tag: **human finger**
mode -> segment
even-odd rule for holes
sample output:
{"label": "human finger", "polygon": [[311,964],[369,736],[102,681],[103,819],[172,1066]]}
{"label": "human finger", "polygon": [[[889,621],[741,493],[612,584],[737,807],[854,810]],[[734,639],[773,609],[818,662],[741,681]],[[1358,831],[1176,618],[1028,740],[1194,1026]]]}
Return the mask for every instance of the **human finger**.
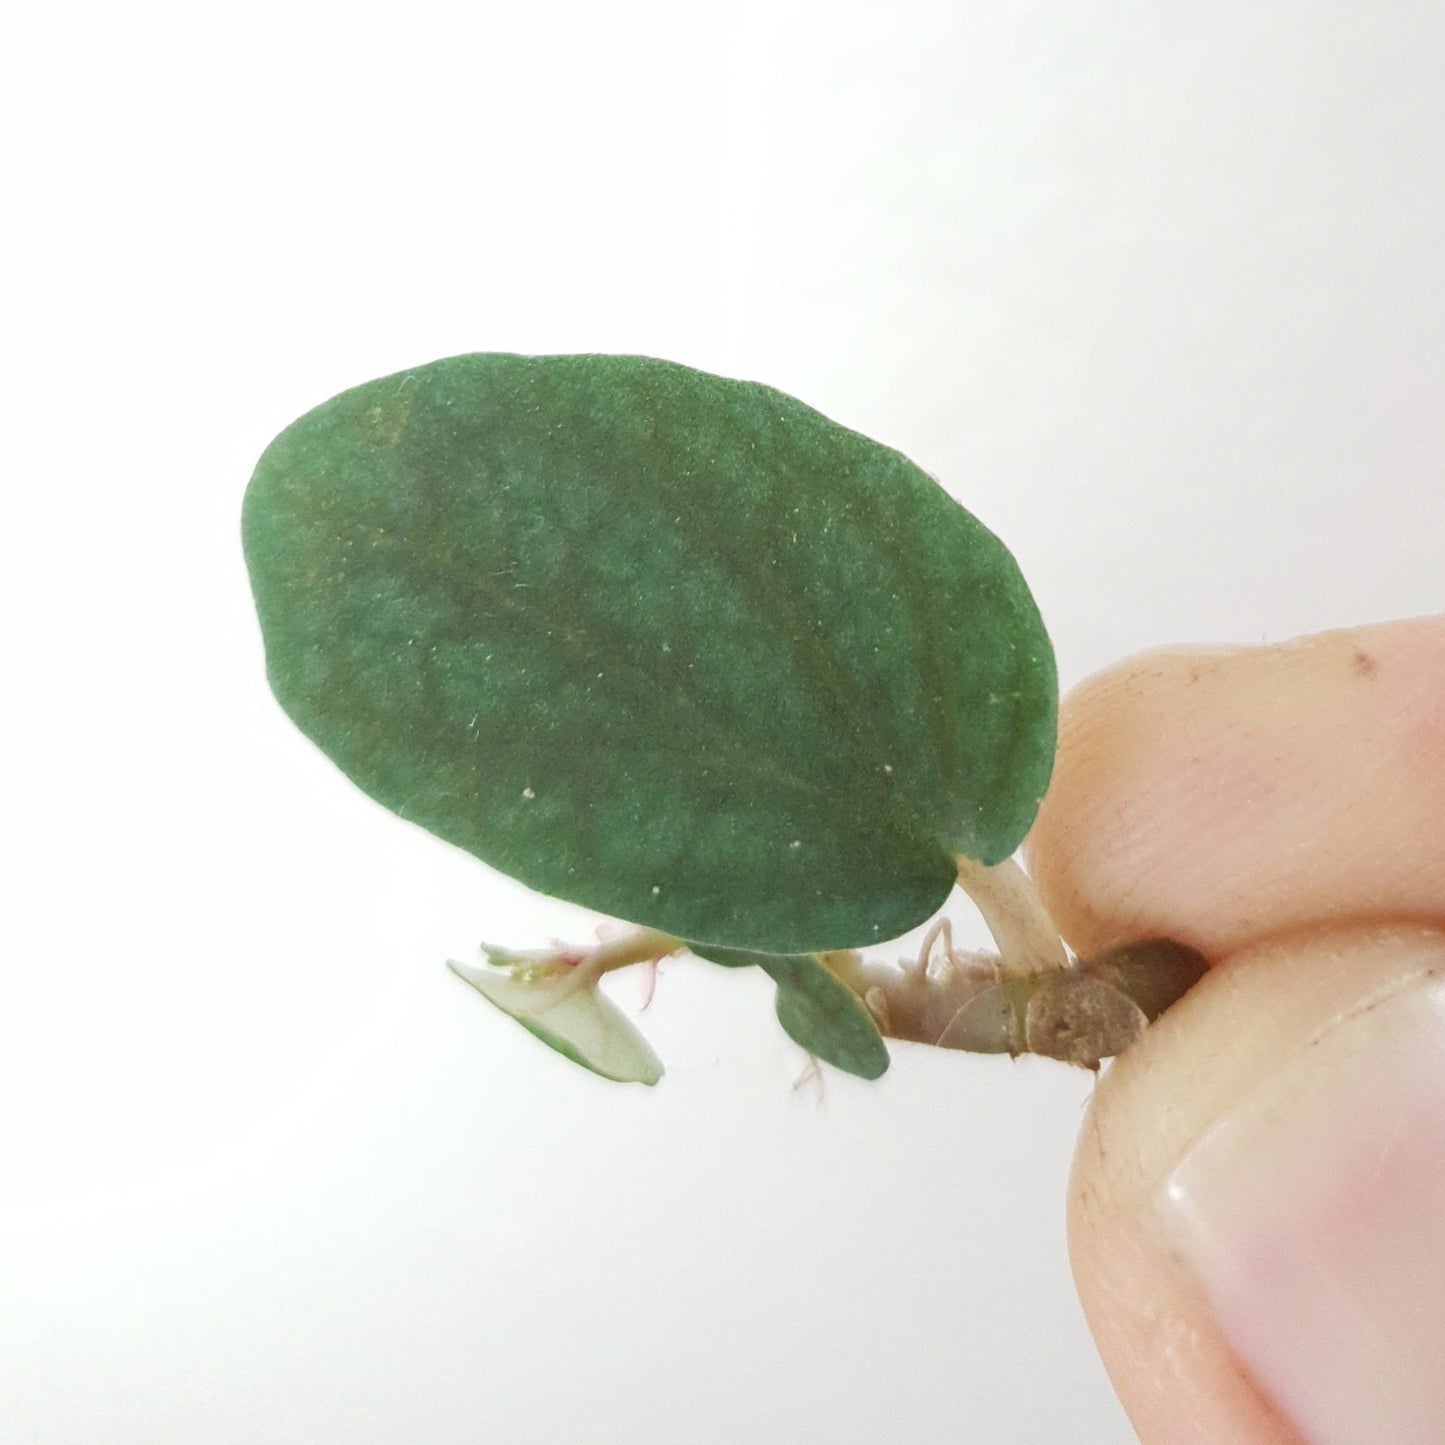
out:
{"label": "human finger", "polygon": [[1224,961],[1124,1054],[1103,1077],[1089,1111],[1070,1181],[1070,1252],[1080,1296],[1107,1369],[1144,1445],[1436,1445],[1445,1438],[1445,992],[1445,932],[1418,928],[1325,929],[1267,942]]}
{"label": "human finger", "polygon": [[1065,937],[1085,955],[1124,941],[1167,935],[1216,958],[1264,937],[1318,924],[1380,920],[1445,920],[1445,621],[1445,615],[1322,634],[1273,647],[1159,652],[1136,657],[1086,681],[1064,700],[1055,778],[1028,843],[1028,861],[1046,904]]}

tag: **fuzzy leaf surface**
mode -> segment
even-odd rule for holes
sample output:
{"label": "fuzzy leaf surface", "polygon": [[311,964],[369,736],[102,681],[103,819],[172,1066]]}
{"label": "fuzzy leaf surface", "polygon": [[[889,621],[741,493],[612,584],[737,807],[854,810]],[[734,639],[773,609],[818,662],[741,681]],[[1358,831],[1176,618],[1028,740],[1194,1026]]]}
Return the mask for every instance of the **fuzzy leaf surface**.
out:
{"label": "fuzzy leaf surface", "polygon": [[895,937],[937,912],[955,880],[955,851],[991,864],[1011,854],[1030,825],[1050,775],[1055,741],[1056,683],[1051,647],[1025,583],[1006,548],[911,461],[774,390],[640,357],[456,356],[348,390],[295,422],[264,453],[248,490],[242,528],[274,691],[289,715],[358,785],[387,807],[538,890],[681,938],[778,954],[858,947]]}

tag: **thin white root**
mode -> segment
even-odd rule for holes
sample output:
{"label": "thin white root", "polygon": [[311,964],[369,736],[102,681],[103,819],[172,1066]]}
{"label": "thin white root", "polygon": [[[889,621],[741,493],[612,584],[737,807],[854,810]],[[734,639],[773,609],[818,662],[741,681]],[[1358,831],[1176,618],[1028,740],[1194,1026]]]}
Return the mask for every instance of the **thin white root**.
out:
{"label": "thin white root", "polygon": [[819,1060],[809,1053],[805,1066],[792,1085],[791,1092],[798,1093],[809,1085],[815,1093],[815,1103],[820,1105],[824,1102],[826,1085]]}
{"label": "thin white root", "polygon": [[942,939],[945,961],[948,970],[952,970],[955,964],[951,921],[945,917],[937,919],[923,939],[915,962],[904,970],[910,981],[921,982],[930,977],[932,958],[936,944]]}

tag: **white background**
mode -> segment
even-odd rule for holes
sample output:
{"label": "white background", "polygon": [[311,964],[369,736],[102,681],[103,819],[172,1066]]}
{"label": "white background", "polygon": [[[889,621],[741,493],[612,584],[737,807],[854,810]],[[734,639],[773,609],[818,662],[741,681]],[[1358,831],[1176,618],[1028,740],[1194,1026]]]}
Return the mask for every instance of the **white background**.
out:
{"label": "white background", "polygon": [[346,385],[459,350],[638,351],[772,383],[915,457],[1011,545],[1042,604],[1066,684],[1128,651],[1175,641],[1251,641],[1440,609],[1444,571],[1445,19],[1433,5],[1059,0],[667,3],[166,6],[30,6],[0,44],[5,165],[4,368],[6,815],[12,844],[0,1000],[0,1439],[41,1445],[799,1442],[1117,1442],[1131,1439],[1072,1299],[1062,1232],[1066,1169],[1089,1081],[1061,1067],[899,1050],[879,1086],[829,1075],[824,1103],[790,1087],[803,1061],[776,1028],[764,979],[673,964],[643,1025],[670,1067],[656,1091],[605,1085],[553,1057],[442,968],[485,937],[520,946],[589,935],[595,919],[539,899],[373,807],[296,734],[268,696],[237,538],[241,490],[264,443],[297,414]]}

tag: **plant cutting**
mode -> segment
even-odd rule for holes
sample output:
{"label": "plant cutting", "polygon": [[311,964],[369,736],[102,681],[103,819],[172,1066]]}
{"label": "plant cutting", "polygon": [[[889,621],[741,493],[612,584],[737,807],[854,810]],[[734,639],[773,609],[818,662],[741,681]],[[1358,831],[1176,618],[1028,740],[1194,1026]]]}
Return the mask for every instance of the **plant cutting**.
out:
{"label": "plant cutting", "polygon": [[[914,463],[771,388],[641,357],[476,354],[450,358],[357,386],[300,417],[265,450],[245,496],[242,534],[274,692],[289,716],[356,784],[389,809],[529,886],[627,923],[593,946],[483,950],[453,971],[552,1047],[607,1078],[655,1084],[663,1069],[646,1041],[598,985],[607,973],[685,951],[721,967],[759,967],[776,983],[779,1022],[810,1055],[869,1079],[888,1068],[887,1038],[982,1052],[1037,1053],[1096,1069],[1202,975],[1204,960],[1185,946],[1154,938],[1087,960],[1072,958],[1014,857],[1049,783],[1056,742],[1057,681],[1051,644],[1028,588],[1007,548]],[[957,886],[978,904],[998,954],[960,951],[941,911]],[[923,949],[901,966],[864,954],[933,919]]]}

